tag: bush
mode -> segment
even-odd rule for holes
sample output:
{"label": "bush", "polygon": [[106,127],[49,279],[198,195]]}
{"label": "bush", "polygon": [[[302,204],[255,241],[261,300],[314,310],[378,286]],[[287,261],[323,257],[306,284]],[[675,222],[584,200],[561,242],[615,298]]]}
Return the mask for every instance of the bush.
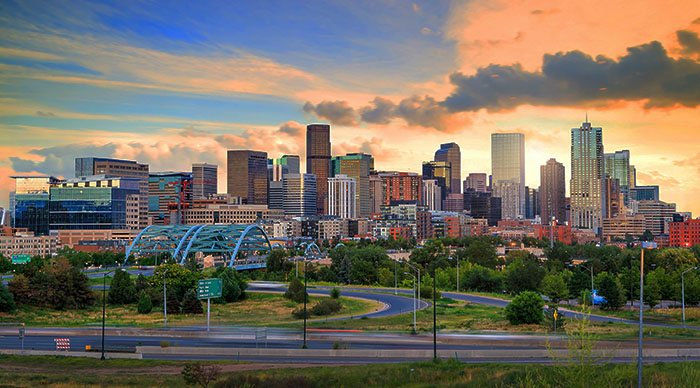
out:
{"label": "bush", "polygon": [[137,307],[138,313],[143,314],[147,314],[151,312],[153,308],[153,305],[150,298],[145,289],[143,290],[142,290],[139,296],[138,306]]}
{"label": "bush", "polygon": [[190,314],[203,314],[202,302],[198,299],[196,294],[194,290],[188,290],[184,298],[182,303],[182,307],[183,313]]}
{"label": "bush", "polygon": [[540,323],[544,316],[543,310],[544,302],[540,295],[531,291],[526,291],[516,296],[511,303],[508,304],[505,309],[506,316],[512,325],[523,324],[527,324]]}
{"label": "bush", "polygon": [[217,379],[221,371],[221,366],[215,364],[213,365],[205,366],[198,362],[193,363],[189,363],[185,365],[181,373],[182,374],[186,384],[191,385],[198,384],[202,387],[206,388],[209,384]]}
{"label": "bush", "polygon": [[315,304],[311,309],[311,314],[321,316],[325,316],[330,315],[339,311],[344,307],[338,300],[334,299],[323,299]]}
{"label": "bush", "polygon": [[226,302],[235,302],[245,298],[245,289],[247,288],[247,284],[239,274],[233,268],[227,267],[220,267],[214,274],[222,279],[222,299]]}
{"label": "bush", "polygon": [[[428,286],[427,287],[424,283],[421,287],[420,292],[420,297],[423,299],[432,299],[433,295],[433,290],[432,285]],[[436,290],[436,299],[440,299],[441,298],[441,294],[439,290]]]}
{"label": "bush", "polygon": [[8,291],[4,284],[0,283],[0,312],[12,312],[15,310],[16,306],[13,295]]}
{"label": "bush", "polygon": [[[294,278],[290,283],[288,288],[284,295],[284,297],[293,301],[297,303],[303,303],[305,297],[304,286],[302,282],[298,278]],[[306,299],[308,302],[308,294],[306,294]]]}
{"label": "bush", "polygon": [[137,297],[137,292],[133,281],[131,281],[129,273],[122,270],[117,270],[114,274],[108,293],[107,298],[108,303],[117,305],[133,303]]}
{"label": "bush", "polygon": [[338,299],[340,297],[340,293],[341,293],[339,289],[335,287],[331,289],[330,293],[330,297],[334,299]]}

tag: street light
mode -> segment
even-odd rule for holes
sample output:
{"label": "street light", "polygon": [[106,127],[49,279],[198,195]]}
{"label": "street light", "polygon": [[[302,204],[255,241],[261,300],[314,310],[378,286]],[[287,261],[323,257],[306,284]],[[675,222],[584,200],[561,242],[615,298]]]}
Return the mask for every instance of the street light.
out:
{"label": "street light", "polygon": [[[459,271],[459,257],[456,262],[457,262],[457,277],[456,292],[459,292]],[[450,260],[452,259],[450,256]]]}
{"label": "street light", "polygon": [[437,361],[437,353],[436,330],[436,267],[439,262],[446,259],[448,260],[452,260],[452,257],[443,257],[433,262],[433,269],[432,273],[433,283],[433,328],[434,356],[433,361]]}
{"label": "street light", "polygon": [[420,305],[421,297],[421,292],[420,294],[421,286],[421,275],[420,270],[416,267],[405,261],[400,261],[403,263],[407,265],[411,268],[417,272],[418,277],[417,296],[418,300],[418,304]]}
{"label": "street light", "polygon": [[655,248],[656,244],[654,243],[642,242],[641,252],[640,275],[640,285],[639,308],[639,329],[638,352],[638,388],[642,388],[642,372],[643,350],[643,299],[644,257],[644,252],[646,248]]}
{"label": "street light", "polygon": [[313,242],[308,245],[304,253],[304,319],[303,342],[302,349],[309,349],[306,342],[307,324],[307,258],[309,255],[314,258],[313,249],[315,247],[320,257],[321,253],[320,248]]}
{"label": "street light", "polygon": [[590,270],[591,274],[591,293],[595,292],[594,291],[594,284],[593,271],[593,267],[589,265],[589,267],[587,267],[581,264],[579,264],[579,266],[584,268]]}
{"label": "street light", "polygon": [[684,290],[684,274],[687,272],[698,269],[700,267],[694,267],[682,272],[682,311],[683,325],[684,329],[686,327],[685,314],[685,301],[684,295],[685,297]]}
{"label": "street light", "polygon": [[417,331],[416,330],[416,276],[410,273],[406,272],[403,273],[406,275],[410,275],[413,279],[413,323],[414,329],[413,331],[414,335]]}
{"label": "street light", "polygon": [[163,277],[164,295],[164,328],[167,328],[167,304],[166,285],[166,279],[165,277],[166,273],[170,270],[167,267],[163,273]]}
{"label": "street light", "polygon": [[109,271],[105,273],[104,272],[103,279],[103,303],[102,332],[102,337],[101,356],[101,360],[105,360],[104,352],[105,342],[105,318],[106,312],[105,314],[106,304],[106,276],[110,273],[115,271]]}

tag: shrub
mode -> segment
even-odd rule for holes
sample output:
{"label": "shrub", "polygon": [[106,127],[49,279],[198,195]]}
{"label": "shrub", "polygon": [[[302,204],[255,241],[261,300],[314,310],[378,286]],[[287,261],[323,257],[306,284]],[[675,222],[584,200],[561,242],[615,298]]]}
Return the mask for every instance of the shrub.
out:
{"label": "shrub", "polygon": [[[297,303],[303,303],[305,297],[304,286],[302,282],[298,279],[294,277],[290,283],[288,288],[284,295],[284,297],[293,301]],[[306,294],[306,299],[308,302],[308,294]]]}
{"label": "shrub", "polygon": [[170,341],[165,340],[161,340],[160,343],[160,347],[162,348],[166,348],[170,346]]}
{"label": "shrub", "polygon": [[221,367],[215,364],[213,365],[205,366],[200,363],[197,362],[193,363],[189,363],[185,365],[181,373],[182,374],[186,384],[191,385],[198,384],[204,388],[208,387],[210,383],[217,379],[221,371]]}
{"label": "shrub", "polygon": [[338,300],[334,299],[323,299],[315,304],[311,309],[311,314],[321,316],[325,316],[330,315],[339,311],[344,307]]}
{"label": "shrub", "polygon": [[330,297],[334,299],[338,299],[340,296],[340,290],[337,288],[335,287],[331,289],[330,293]]}
{"label": "shrub", "polygon": [[139,296],[138,306],[137,307],[138,313],[143,314],[147,314],[151,312],[153,308],[153,305],[150,298],[145,289],[143,290],[142,290]]}
{"label": "shrub", "polygon": [[13,295],[8,291],[4,284],[0,283],[0,312],[10,312],[14,311],[16,307]]}
{"label": "shrub", "polygon": [[198,299],[196,294],[194,290],[188,290],[184,298],[182,303],[182,307],[183,313],[190,314],[203,314],[202,302]]}
{"label": "shrub", "polygon": [[526,291],[516,296],[511,303],[508,304],[505,309],[506,316],[512,325],[523,324],[540,323],[544,316],[543,310],[544,302],[539,294],[531,291]]}
{"label": "shrub", "polygon": [[[429,286],[423,284],[420,291],[420,295],[422,299],[432,299],[433,295],[433,291],[432,284]],[[436,299],[440,299],[441,298],[441,294],[439,290],[436,290]]]}
{"label": "shrub", "polygon": [[115,273],[110,286],[107,297],[107,302],[110,304],[118,304],[116,305],[133,303],[137,297],[137,292],[133,281],[131,281],[130,276],[127,271],[117,270]]}

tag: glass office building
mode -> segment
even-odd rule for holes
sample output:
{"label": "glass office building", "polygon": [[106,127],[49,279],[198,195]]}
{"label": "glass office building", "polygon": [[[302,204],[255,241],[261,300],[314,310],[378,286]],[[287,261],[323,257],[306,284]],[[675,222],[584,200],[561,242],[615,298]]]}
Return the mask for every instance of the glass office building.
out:
{"label": "glass office building", "polygon": [[518,133],[493,133],[491,138],[492,180],[493,196],[502,198],[502,219],[516,219],[525,217],[525,169],[524,146],[524,134]]}
{"label": "glass office building", "polygon": [[13,201],[12,206],[14,227],[19,228],[25,228],[37,236],[49,234],[49,212],[50,186],[59,182],[57,178],[50,176],[11,176],[15,181],[15,189],[12,196]]}

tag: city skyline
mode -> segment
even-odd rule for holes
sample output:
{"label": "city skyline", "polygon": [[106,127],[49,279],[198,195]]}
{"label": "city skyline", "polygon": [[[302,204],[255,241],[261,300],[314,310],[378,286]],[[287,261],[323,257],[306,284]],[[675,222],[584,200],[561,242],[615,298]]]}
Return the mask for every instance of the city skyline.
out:
{"label": "city skyline", "polygon": [[[266,152],[271,159],[292,153],[305,160],[305,127],[312,123],[331,123],[332,156],[356,152],[372,153],[377,170],[421,172],[421,162],[429,160],[442,143],[456,142],[461,148],[461,181],[471,172],[490,172],[490,133],[513,132],[525,133],[525,185],[539,186],[539,167],[552,157],[563,163],[570,181],[569,130],[580,125],[587,111],[591,124],[603,128],[605,151],[629,150],[639,185],[661,185],[661,200],[676,203],[679,210],[700,214],[700,175],[698,147],[698,87],[692,77],[700,73],[698,41],[700,5],[690,4],[679,11],[658,2],[638,4],[639,11],[627,14],[625,8],[609,4],[590,5],[525,2],[507,6],[486,7],[482,1],[461,4],[444,2],[365,5],[327,4],[269,15],[268,32],[254,26],[257,13],[244,5],[211,15],[211,26],[198,22],[208,12],[207,4],[187,10],[163,10],[159,4],[118,11],[106,4],[76,4],[68,14],[58,6],[32,7],[32,2],[4,4],[0,56],[3,106],[0,110],[0,206],[7,207],[12,175],[47,174],[71,178],[76,157],[111,157],[149,164],[152,171],[188,171],[194,162],[218,164],[219,192],[225,192],[226,150],[248,149]],[[280,15],[286,12],[303,19],[317,10],[328,20],[312,28]],[[652,71],[651,87],[641,90],[642,81],[623,76],[626,68]],[[639,68],[642,58],[660,59],[663,69]],[[558,24],[567,26],[555,40],[544,33]],[[578,66],[594,70],[584,84]],[[495,20],[511,21],[502,29],[490,28]],[[681,80],[687,89],[677,90],[665,86]],[[512,83],[515,76],[523,76],[530,84]],[[283,40],[275,45],[263,41],[275,37]],[[353,25],[369,26],[364,32]]]}

